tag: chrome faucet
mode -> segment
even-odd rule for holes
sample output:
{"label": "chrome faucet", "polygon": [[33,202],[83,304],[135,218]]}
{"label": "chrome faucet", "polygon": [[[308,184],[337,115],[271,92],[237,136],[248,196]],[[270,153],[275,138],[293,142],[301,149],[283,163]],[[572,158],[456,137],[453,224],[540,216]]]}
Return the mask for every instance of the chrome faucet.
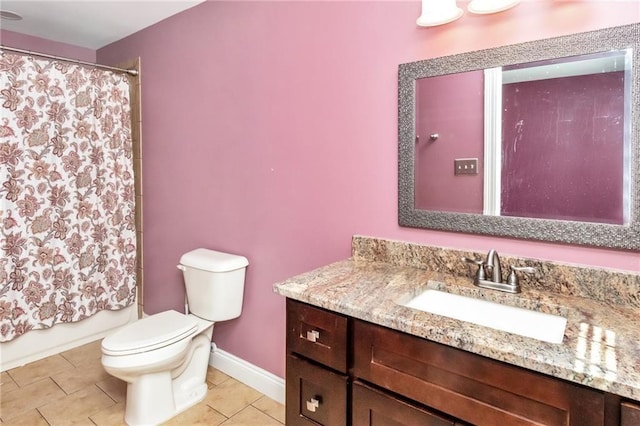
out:
{"label": "chrome faucet", "polygon": [[491,248],[487,256],[486,267],[489,267],[491,270],[491,281],[494,283],[502,283],[502,276],[501,265],[497,251]]}
{"label": "chrome faucet", "polygon": [[[518,267],[512,266],[509,276],[506,283],[502,283],[502,274],[501,265],[497,251],[492,248],[488,253],[486,261],[471,259],[464,257],[462,259],[463,261],[477,265],[478,269],[474,282],[475,285],[484,288],[492,289],[512,293],[517,293],[521,292],[521,288],[519,282],[516,272],[519,271],[527,273],[535,273],[536,269],[532,267]],[[488,273],[490,271],[490,279],[487,279]]]}

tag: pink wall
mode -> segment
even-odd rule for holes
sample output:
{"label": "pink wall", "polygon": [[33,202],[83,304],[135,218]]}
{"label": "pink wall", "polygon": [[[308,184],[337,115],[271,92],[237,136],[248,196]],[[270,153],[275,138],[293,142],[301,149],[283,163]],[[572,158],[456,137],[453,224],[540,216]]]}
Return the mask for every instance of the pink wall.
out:
{"label": "pink wall", "polygon": [[0,44],[10,47],[41,53],[89,62],[96,63],[96,50],[72,45],[49,40],[6,30],[0,30]]}
{"label": "pink wall", "polygon": [[283,377],[285,344],[284,299],[272,293],[272,283],[350,255],[350,236],[358,234],[483,251],[493,248],[509,254],[640,271],[638,253],[404,228],[397,226],[397,64],[425,58],[639,21],[638,5],[629,3],[525,2],[509,12],[493,16],[465,16],[455,23],[432,29],[416,28],[415,21],[420,11],[420,2],[227,2],[209,1],[98,51],[98,59],[106,64],[142,56],[143,123],[145,308],[149,314],[168,308],[183,309],[183,285],[176,265],[182,253],[200,246],[246,255],[249,261],[243,317],[216,325],[214,340],[223,349]]}

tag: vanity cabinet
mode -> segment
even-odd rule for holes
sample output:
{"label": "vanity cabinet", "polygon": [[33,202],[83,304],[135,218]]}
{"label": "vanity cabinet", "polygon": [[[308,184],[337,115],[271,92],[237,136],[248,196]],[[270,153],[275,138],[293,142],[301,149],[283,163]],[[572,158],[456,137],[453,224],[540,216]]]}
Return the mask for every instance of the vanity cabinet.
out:
{"label": "vanity cabinet", "polygon": [[625,401],[621,403],[620,422],[620,426],[636,426],[640,425],[640,404]]}
{"label": "vanity cabinet", "polygon": [[348,417],[348,392],[349,378],[347,374],[348,360],[348,319],[344,316],[287,299],[286,335],[287,347],[286,376],[286,424],[291,426],[300,425],[346,425]]}
{"label": "vanity cabinet", "polygon": [[287,356],[286,411],[286,425],[347,425],[348,379],[346,375],[340,374],[290,354]]}
{"label": "vanity cabinet", "polygon": [[433,426],[445,426],[464,425],[449,417],[435,413],[404,399],[391,395],[387,392],[375,389],[360,381],[355,381],[352,386],[352,425],[387,426],[403,426],[410,425]]}
{"label": "vanity cabinet", "polygon": [[371,383],[378,384],[389,390],[469,423],[483,425],[568,425],[583,426],[604,424],[604,393],[476,355],[460,350],[358,320],[354,320],[353,342],[354,346],[353,376]]}
{"label": "vanity cabinet", "polygon": [[403,425],[489,425],[640,426],[640,405],[613,395],[387,328],[287,299],[286,425],[373,425],[380,426]]}

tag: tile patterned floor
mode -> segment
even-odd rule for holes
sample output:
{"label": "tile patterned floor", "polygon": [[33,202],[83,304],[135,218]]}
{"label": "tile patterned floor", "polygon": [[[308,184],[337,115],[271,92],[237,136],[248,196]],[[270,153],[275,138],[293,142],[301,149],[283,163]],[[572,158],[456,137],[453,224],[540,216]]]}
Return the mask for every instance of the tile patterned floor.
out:
{"label": "tile patterned floor", "polygon": [[[5,425],[124,425],[124,404],[126,392],[126,383],[105,373],[100,362],[100,342],[97,341],[0,374],[0,424]],[[205,400],[169,421],[165,425],[175,425],[274,426],[283,426],[285,413],[284,406],[219,371],[209,367],[207,378],[209,390]]]}

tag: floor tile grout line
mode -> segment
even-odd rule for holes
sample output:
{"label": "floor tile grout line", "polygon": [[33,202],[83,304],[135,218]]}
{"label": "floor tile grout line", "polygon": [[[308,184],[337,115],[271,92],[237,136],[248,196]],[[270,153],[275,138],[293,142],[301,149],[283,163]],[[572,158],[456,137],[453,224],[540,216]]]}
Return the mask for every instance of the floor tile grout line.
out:
{"label": "floor tile grout line", "polygon": [[115,403],[113,404],[118,404],[119,402],[120,401],[116,401],[110,394],[100,387],[98,383],[93,384],[109,398]]}
{"label": "floor tile grout line", "polygon": [[67,396],[71,394],[67,393],[53,377],[54,376],[50,376],[46,377],[48,378],[55,383],[55,385]]}
{"label": "floor tile grout line", "polygon": [[50,424],[49,421],[48,421],[40,410],[40,407],[36,407],[35,410],[39,415],[46,424],[47,422],[47,425],[51,426],[51,422]]}
{"label": "floor tile grout line", "polygon": [[278,418],[274,417],[268,413],[252,405],[251,405],[252,407],[257,409],[259,411],[277,422],[277,423],[282,424],[283,424]]}
{"label": "floor tile grout line", "polygon": [[[264,414],[273,419],[279,423],[282,424],[282,422],[277,418],[273,416],[266,411],[254,405],[254,403],[251,403],[250,405]],[[262,399],[262,396],[261,398],[258,399]]]}
{"label": "floor tile grout line", "polygon": [[227,421],[233,417],[234,416],[228,417],[224,414],[219,411],[210,405],[208,404],[205,405],[216,413],[220,414],[221,416],[225,418],[225,419],[221,424]]}

